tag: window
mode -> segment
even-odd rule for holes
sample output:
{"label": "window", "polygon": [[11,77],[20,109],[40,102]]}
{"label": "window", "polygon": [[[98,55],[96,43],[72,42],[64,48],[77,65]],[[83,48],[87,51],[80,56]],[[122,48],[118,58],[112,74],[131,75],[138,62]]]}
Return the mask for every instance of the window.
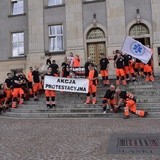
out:
{"label": "window", "polygon": [[61,5],[62,4],[62,0],[48,0],[48,6]]}
{"label": "window", "polygon": [[14,15],[23,14],[24,12],[24,1],[22,0],[11,0],[12,6],[12,15]]}
{"label": "window", "polygon": [[132,36],[138,35],[141,36],[139,35],[149,34],[149,30],[147,26],[146,25],[141,23],[142,24],[135,24],[130,28],[129,35]]}
{"label": "window", "polygon": [[104,34],[103,30],[102,30],[99,28],[93,28],[90,30],[89,31],[87,35],[87,39],[92,39],[105,38],[105,34]]}
{"label": "window", "polygon": [[100,2],[105,0],[83,0],[83,2]]}
{"label": "window", "polygon": [[20,33],[12,33],[12,57],[24,56],[24,33],[22,32],[18,32]]}
{"label": "window", "polygon": [[57,51],[63,51],[63,26],[61,25],[52,25],[54,26],[49,26],[49,50],[50,52]]}

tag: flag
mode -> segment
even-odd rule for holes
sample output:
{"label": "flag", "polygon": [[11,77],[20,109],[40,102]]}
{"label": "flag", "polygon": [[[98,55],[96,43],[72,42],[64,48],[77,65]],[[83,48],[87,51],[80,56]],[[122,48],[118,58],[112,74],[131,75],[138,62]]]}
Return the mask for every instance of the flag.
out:
{"label": "flag", "polygon": [[121,51],[130,55],[135,58],[139,59],[140,60],[144,63],[147,64],[148,62],[151,58],[152,53],[150,48],[149,48],[145,46],[139,42],[128,36],[126,36],[124,43],[122,47]]}

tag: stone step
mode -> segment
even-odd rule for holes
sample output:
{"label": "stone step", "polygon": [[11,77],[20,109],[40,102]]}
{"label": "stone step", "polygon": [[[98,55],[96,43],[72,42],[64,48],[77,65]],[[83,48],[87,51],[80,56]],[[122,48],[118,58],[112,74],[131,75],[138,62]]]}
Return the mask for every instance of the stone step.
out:
{"label": "stone step", "polygon": [[[82,109],[87,108],[100,108],[100,109],[102,108],[102,104],[100,103],[95,105],[91,104],[86,104],[88,105],[84,104],[57,104],[57,108],[56,106],[57,109],[63,109],[61,108],[68,109],[73,109],[84,108]],[[46,105],[44,104],[25,104],[20,106],[17,108],[22,109],[32,109],[34,110],[39,109],[41,110],[46,109]],[[157,109],[155,108],[160,108],[160,103],[137,103],[137,108],[145,109],[148,108]]]}
{"label": "stone step", "polygon": [[[21,113],[9,112],[5,112],[7,113],[3,113],[3,116],[7,117],[11,117],[26,118],[123,118],[123,113],[105,113],[107,114],[99,113]],[[160,112],[150,112],[148,116],[146,117],[149,118],[159,118],[160,114]],[[134,118],[138,118],[138,116],[131,114],[131,117]]]}
{"label": "stone step", "polygon": [[[60,108],[56,107],[55,109],[55,107],[51,109],[47,109],[47,107],[45,106],[41,107],[33,108],[28,108],[22,107],[15,109],[11,109],[7,112],[25,113],[87,113],[85,112],[90,113],[101,113],[102,111],[102,106],[100,106],[93,108],[81,108],[83,107],[79,108]],[[142,109],[149,112],[160,112],[160,107],[137,107],[137,109]],[[123,112],[123,108],[122,107],[121,112]]]}
{"label": "stone step", "polygon": [[47,109],[46,106],[42,108],[29,109],[21,108],[14,109],[10,109],[8,112],[24,113],[77,113],[75,112],[80,113],[87,113],[85,112],[94,113],[101,113],[102,111],[102,107],[100,108],[76,108],[78,109],[74,108],[55,108],[55,107],[51,109]]}

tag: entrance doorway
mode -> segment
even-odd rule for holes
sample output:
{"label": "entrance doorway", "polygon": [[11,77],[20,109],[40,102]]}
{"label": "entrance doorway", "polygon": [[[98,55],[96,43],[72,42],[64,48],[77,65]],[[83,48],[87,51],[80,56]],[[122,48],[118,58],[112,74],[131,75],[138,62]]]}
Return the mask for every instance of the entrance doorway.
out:
{"label": "entrance doorway", "polygon": [[106,46],[105,42],[106,40],[104,31],[100,28],[97,27],[95,28],[96,27],[92,28],[88,31],[86,38],[87,48],[87,57],[91,57],[92,58],[92,62],[96,65],[99,64],[100,56],[101,53],[104,53],[105,55],[106,51]]}
{"label": "entrance doorway", "polygon": [[102,42],[98,43],[88,43],[87,46],[87,51],[88,55],[86,56],[91,57],[92,57],[93,61],[91,62],[97,65],[98,64],[99,64],[100,59],[100,55],[101,53],[105,53],[106,48],[105,47],[105,42]]}
{"label": "entrance doorway", "polygon": [[146,46],[149,46],[150,48],[150,38],[148,37],[146,38],[135,38],[135,40],[139,41],[141,43]]}

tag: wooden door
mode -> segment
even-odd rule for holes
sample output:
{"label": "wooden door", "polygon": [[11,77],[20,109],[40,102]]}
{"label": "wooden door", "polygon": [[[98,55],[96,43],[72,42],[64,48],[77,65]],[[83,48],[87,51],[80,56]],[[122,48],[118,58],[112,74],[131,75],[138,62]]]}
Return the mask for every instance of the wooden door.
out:
{"label": "wooden door", "polygon": [[88,57],[92,57],[93,61],[92,62],[97,65],[99,64],[100,56],[101,53],[104,53],[105,55],[105,43],[103,42],[99,43],[90,43],[87,45],[87,49],[88,53],[87,55]]}

